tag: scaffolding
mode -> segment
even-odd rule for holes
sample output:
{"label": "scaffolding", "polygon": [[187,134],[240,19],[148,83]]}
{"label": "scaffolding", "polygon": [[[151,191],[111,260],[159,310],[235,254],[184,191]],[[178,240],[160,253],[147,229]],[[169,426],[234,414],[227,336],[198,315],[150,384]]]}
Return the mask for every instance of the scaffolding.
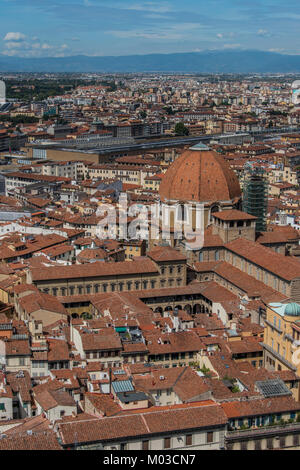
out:
{"label": "scaffolding", "polygon": [[267,219],[268,190],[268,183],[262,168],[254,168],[250,166],[245,167],[246,175],[243,190],[243,211],[253,216],[257,217],[256,226],[256,231],[259,232],[266,231],[267,227],[266,219]]}

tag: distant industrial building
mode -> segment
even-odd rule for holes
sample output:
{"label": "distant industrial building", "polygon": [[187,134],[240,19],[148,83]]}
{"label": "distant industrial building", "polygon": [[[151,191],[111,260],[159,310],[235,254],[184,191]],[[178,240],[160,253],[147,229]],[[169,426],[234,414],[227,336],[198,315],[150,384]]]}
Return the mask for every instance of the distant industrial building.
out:
{"label": "distant industrial building", "polygon": [[0,81],[0,106],[4,105],[6,102],[6,86],[4,81]]}

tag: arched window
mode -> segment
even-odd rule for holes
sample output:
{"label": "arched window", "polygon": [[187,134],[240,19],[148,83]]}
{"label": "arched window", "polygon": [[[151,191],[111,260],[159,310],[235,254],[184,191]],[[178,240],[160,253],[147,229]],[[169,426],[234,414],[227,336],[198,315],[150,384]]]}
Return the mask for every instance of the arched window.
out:
{"label": "arched window", "polygon": [[185,221],[187,220],[187,210],[186,210],[184,205],[183,204],[179,204],[177,207],[177,209],[176,218],[178,222]]}
{"label": "arched window", "polygon": [[215,205],[211,207],[210,214],[210,222],[214,221],[213,220],[213,214],[217,212],[219,212],[219,206]]}

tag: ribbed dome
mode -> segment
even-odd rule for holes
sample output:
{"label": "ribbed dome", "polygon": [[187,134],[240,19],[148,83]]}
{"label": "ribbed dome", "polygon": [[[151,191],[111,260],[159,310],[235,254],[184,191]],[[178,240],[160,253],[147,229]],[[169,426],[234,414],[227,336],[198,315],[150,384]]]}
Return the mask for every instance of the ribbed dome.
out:
{"label": "ribbed dome", "polygon": [[284,313],[285,315],[292,316],[300,316],[300,305],[296,303],[289,303],[285,308]]}
{"label": "ribbed dome", "polygon": [[162,201],[193,201],[197,202],[222,201],[228,201],[241,196],[241,191],[237,176],[220,154],[217,153],[204,146],[195,146],[183,152],[181,156],[174,161],[165,174],[160,185],[159,193]]}

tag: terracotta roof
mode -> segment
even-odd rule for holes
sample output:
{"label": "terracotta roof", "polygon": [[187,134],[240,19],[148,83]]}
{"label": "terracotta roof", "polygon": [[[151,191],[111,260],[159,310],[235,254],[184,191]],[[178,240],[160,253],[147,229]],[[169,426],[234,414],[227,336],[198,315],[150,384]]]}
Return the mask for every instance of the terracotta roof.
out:
{"label": "terracotta roof", "polygon": [[86,392],[85,397],[85,398],[89,400],[96,411],[108,417],[111,416],[118,414],[121,410],[121,408],[114,400],[110,395],[103,394],[87,393]]}
{"label": "terracotta roof", "polygon": [[48,337],[47,342],[49,346],[48,359],[48,361],[52,362],[57,361],[68,361],[69,359],[69,354],[68,345],[66,341],[62,339],[53,339]]}
{"label": "terracotta roof", "polygon": [[225,210],[220,212],[216,212],[212,214],[214,218],[215,217],[221,220],[227,221],[234,220],[255,220],[258,218],[256,217],[248,214],[248,213],[237,210],[232,209],[230,210]]}
{"label": "terracotta roof", "polygon": [[238,255],[277,275],[282,278],[289,281],[300,276],[300,262],[295,258],[291,257],[287,257],[281,254],[275,252],[271,249],[261,245],[262,244],[254,242],[241,238],[240,238],[226,244],[225,247],[229,250]]}
{"label": "terracotta roof", "polygon": [[262,244],[285,243],[293,241],[298,241],[298,240],[300,236],[299,231],[296,230],[291,227],[288,227],[292,230],[279,230],[274,228],[273,230],[265,232],[261,232],[257,238],[256,241],[261,244]]}
{"label": "terracotta roof", "polygon": [[217,426],[224,427],[227,421],[226,415],[220,405],[212,403],[202,406],[198,404],[196,406],[172,407],[159,411],[152,412],[150,408],[149,412],[128,414],[118,417],[110,417],[99,420],[90,420],[73,423],[63,423],[58,425],[58,431],[62,439],[63,445],[72,445],[76,439],[77,443],[104,441],[109,441],[123,438],[152,435],[151,434],[167,433],[178,430],[206,429],[212,426]]}
{"label": "terracotta roof", "polygon": [[86,351],[112,350],[122,350],[122,347],[119,335],[117,334],[108,334],[86,333],[82,333],[81,335],[83,350]]}
{"label": "terracotta roof", "polygon": [[11,387],[11,388],[14,393],[14,394],[19,393],[23,402],[30,402],[31,400],[31,392],[32,388],[31,381],[29,373],[25,370],[24,369],[23,374],[24,377],[20,377],[18,373],[8,373],[6,377],[7,381],[7,382]]}
{"label": "terracotta roof", "polygon": [[29,344],[29,340],[27,339],[19,340],[15,340],[11,339],[5,342],[5,351],[7,356],[30,356],[31,354],[30,346]]}
{"label": "terracotta roof", "polygon": [[216,234],[213,234],[213,228],[214,227],[210,226],[204,230],[204,239],[203,248],[212,247],[222,247],[224,243],[220,236]]}
{"label": "terracotta roof", "polygon": [[149,355],[165,354],[179,352],[183,352],[200,351],[205,347],[197,334],[191,331],[182,331],[175,333],[162,333],[159,331],[157,332],[144,333],[146,340],[147,347],[149,351]]}
{"label": "terracotta roof", "polygon": [[183,152],[171,165],[162,179],[160,186],[159,193],[162,200],[195,201],[201,202],[210,201],[227,201],[241,196],[241,191],[237,177],[226,162],[221,155],[213,151],[209,151],[193,150],[190,149]]}
{"label": "terracotta roof", "polygon": [[153,392],[157,390],[165,390],[172,389],[184,403],[210,391],[209,389],[201,377],[193,370],[189,367],[183,367],[181,368],[170,368],[172,369],[160,368],[145,375],[134,375],[134,383],[137,390],[142,390],[146,392]]}
{"label": "terracotta roof", "polygon": [[278,301],[286,299],[287,297],[258,280],[230,264],[224,261],[220,261],[218,262],[196,262],[192,267],[198,272],[214,272],[222,278],[225,279],[246,293],[247,293],[248,297],[260,297],[267,303],[273,301]]}
{"label": "terracotta roof", "polygon": [[5,434],[8,435],[19,435],[20,433],[24,433],[28,431],[32,431],[35,433],[42,431],[48,431],[50,426],[50,421],[41,414],[40,415],[33,417],[24,418],[19,424],[9,429],[5,430]]}
{"label": "terracotta roof", "polygon": [[255,340],[246,338],[241,339],[243,340],[237,341],[232,341],[228,342],[228,346],[233,354],[260,352],[264,351],[263,350],[263,349],[259,342]]}
{"label": "terracotta roof", "polygon": [[56,297],[51,295],[39,292],[33,292],[23,297],[18,301],[23,310],[29,315],[39,310],[45,310],[61,314],[67,316],[68,314],[67,310],[63,306],[57,299]]}
{"label": "terracotta roof", "polygon": [[244,417],[249,416],[266,415],[278,413],[282,412],[295,411],[300,411],[300,403],[295,401],[292,397],[274,397],[276,398],[259,399],[248,401],[234,401],[226,403],[222,403],[221,405],[226,415],[230,418]]}
{"label": "terracotta roof", "polygon": [[179,251],[171,247],[167,247],[157,246],[147,253],[147,256],[157,262],[170,261],[184,261],[186,260],[186,256],[184,255]]}
{"label": "terracotta roof", "polygon": [[32,268],[31,271],[33,281],[50,280],[72,278],[77,278],[98,277],[149,273],[158,273],[157,267],[149,258],[142,258],[144,259],[129,261],[112,263],[100,262],[96,262],[91,264],[83,265],[59,266],[43,268]]}
{"label": "terracotta roof", "polygon": [[67,407],[72,407],[76,408],[76,404],[72,396],[67,391],[61,390],[53,390],[46,390],[39,392],[35,391],[35,399],[43,409],[45,411],[47,411],[58,406]]}
{"label": "terracotta roof", "polygon": [[14,451],[18,450],[22,450],[26,451],[31,450],[38,450],[42,451],[49,450],[62,450],[62,449],[58,442],[56,435],[53,431],[47,430],[49,431],[38,432],[31,435],[24,433],[7,437],[0,440],[0,450],[10,450]]}

